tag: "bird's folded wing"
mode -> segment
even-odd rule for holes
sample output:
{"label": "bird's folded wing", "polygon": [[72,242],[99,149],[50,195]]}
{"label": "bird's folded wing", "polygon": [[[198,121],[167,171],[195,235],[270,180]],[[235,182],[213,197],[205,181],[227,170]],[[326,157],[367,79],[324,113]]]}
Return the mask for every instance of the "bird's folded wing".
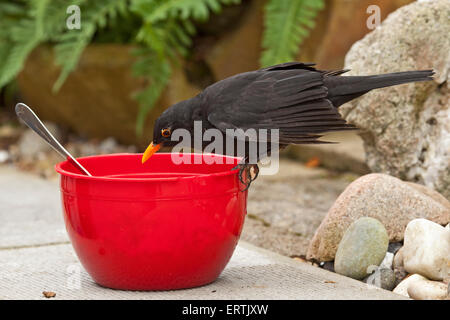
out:
{"label": "bird's folded wing", "polygon": [[260,71],[264,71],[283,70],[301,69],[305,70],[316,71],[314,67],[315,63],[292,62],[288,62],[275,65],[274,65],[258,70]]}
{"label": "bird's folded wing", "polygon": [[[318,140],[323,132],[356,129],[351,125],[347,124],[327,97],[328,91],[323,82],[324,72],[314,71],[307,69],[299,69],[275,70],[263,72],[252,80],[241,80],[240,86],[232,85],[241,88],[234,93],[224,90],[208,107],[208,121],[217,128],[228,134],[227,129],[241,129],[248,132],[244,139],[252,141],[264,141],[264,137],[258,136],[252,129],[258,130],[263,129],[279,129],[279,142],[283,144],[328,143]],[[270,142],[270,133],[266,139]]]}

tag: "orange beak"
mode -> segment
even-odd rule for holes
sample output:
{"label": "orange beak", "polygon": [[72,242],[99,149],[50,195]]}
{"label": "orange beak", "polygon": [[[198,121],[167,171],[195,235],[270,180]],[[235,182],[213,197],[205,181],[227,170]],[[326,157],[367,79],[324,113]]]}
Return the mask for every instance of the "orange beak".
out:
{"label": "orange beak", "polygon": [[161,148],[161,144],[154,145],[153,142],[147,147],[147,148],[142,157],[142,164],[143,164],[156,152]]}

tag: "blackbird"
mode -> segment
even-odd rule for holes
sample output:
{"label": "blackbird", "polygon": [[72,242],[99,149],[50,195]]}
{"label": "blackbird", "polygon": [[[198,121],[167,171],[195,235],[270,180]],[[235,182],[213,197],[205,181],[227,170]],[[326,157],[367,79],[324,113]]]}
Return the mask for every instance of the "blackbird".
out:
{"label": "blackbird", "polygon": [[[162,146],[175,146],[179,141],[170,138],[175,129],[187,129],[194,137],[194,121],[201,121],[203,133],[206,129],[216,128],[222,133],[224,144],[227,139],[242,139],[235,136],[230,137],[228,129],[257,130],[264,129],[269,130],[278,129],[279,148],[281,149],[290,144],[316,144],[329,143],[318,139],[326,132],[357,129],[352,125],[347,123],[340,115],[338,111],[339,106],[374,89],[412,82],[432,80],[433,70],[399,72],[378,75],[360,76],[340,76],[349,70],[328,71],[316,69],[313,63],[289,62],[257,70],[238,74],[217,82],[209,86],[196,96],[173,105],[163,112],[154,124],[153,140],[143,155],[142,164],[146,161]],[[244,137],[245,148],[239,153],[236,148],[228,151],[224,146],[224,154],[242,157],[239,167],[239,178],[244,185],[246,191],[259,172],[257,164],[249,161],[249,143],[258,143],[258,134]],[[202,142],[202,149],[210,142]],[[271,154],[269,149],[265,155]],[[255,161],[261,159],[260,154]],[[266,138],[269,145],[270,138]]]}

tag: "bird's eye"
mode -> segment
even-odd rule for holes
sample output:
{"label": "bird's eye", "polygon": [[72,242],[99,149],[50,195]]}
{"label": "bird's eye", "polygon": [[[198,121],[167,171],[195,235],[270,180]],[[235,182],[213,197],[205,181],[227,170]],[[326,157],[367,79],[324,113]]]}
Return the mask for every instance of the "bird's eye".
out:
{"label": "bird's eye", "polygon": [[169,137],[171,135],[171,131],[170,128],[166,128],[161,130],[161,135],[164,137]]}

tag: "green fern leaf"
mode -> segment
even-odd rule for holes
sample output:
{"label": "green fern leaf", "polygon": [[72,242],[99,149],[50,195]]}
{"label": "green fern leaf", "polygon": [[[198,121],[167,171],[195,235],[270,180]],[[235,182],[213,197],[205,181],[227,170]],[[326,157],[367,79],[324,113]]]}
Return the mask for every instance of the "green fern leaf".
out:
{"label": "green fern leaf", "polygon": [[137,117],[136,128],[136,135],[141,136],[142,134],[146,117],[149,112],[157,101],[169,81],[171,74],[171,67],[168,58],[157,54],[149,48],[141,48],[134,51],[137,58],[133,66],[133,75],[144,79],[148,82],[146,88],[135,93],[134,96],[136,98],[140,105]]}
{"label": "green fern leaf", "polygon": [[4,1],[0,1],[0,23],[2,23],[3,25],[4,19],[8,19],[12,17],[23,17],[25,10],[24,11],[25,6],[24,4],[18,1],[17,2],[13,2],[2,0]]}
{"label": "green fern leaf", "polygon": [[240,0],[168,0],[164,1],[146,0],[134,0],[132,7],[135,12],[141,14],[147,22],[154,23],[172,18],[178,18],[183,20],[192,19],[203,21],[208,20],[211,11],[217,13],[222,9],[222,5],[235,4],[240,3]]}
{"label": "green fern leaf", "polygon": [[59,37],[59,42],[55,47],[56,62],[62,67],[60,74],[54,85],[53,90],[58,91],[68,76],[76,67],[80,57],[85,48],[90,42],[94,34],[98,28],[104,28],[107,24],[109,20],[114,20],[120,12],[126,11],[127,0],[117,0],[113,1],[107,0],[86,1],[80,9],[82,13],[81,30],[69,30]]}
{"label": "green fern leaf", "polygon": [[[4,43],[0,48],[0,55],[3,59],[3,63],[0,72],[0,88],[10,82],[21,70],[28,55],[44,38],[44,33],[43,29],[45,18],[45,11],[49,0],[43,0],[41,1],[33,1],[29,3],[29,10],[23,18],[15,22],[15,25],[9,29],[9,39],[4,34],[2,41]],[[13,10],[18,10],[18,7],[9,7]]]}
{"label": "green fern leaf", "polygon": [[315,22],[314,20],[317,14],[324,6],[324,0],[269,0],[265,7],[265,22],[262,46],[264,50],[261,57],[261,64],[263,67],[294,60],[300,45],[305,38],[309,35],[309,30],[314,27]]}
{"label": "green fern leaf", "polygon": [[204,20],[208,18],[208,8],[205,0],[167,0],[161,5],[156,8],[151,14],[147,16],[148,21],[153,23],[173,17],[179,17],[182,19],[187,19],[190,17],[200,20]]}
{"label": "green fern leaf", "polygon": [[139,92],[136,96],[140,104],[136,130],[139,136],[142,132],[146,116],[164,89],[170,78],[171,70],[171,65],[176,65],[181,60],[179,56],[186,56],[192,44],[192,37],[197,32],[192,20],[199,20],[203,21],[209,18],[211,12],[219,12],[224,4],[239,4],[241,0],[131,0],[131,11],[142,18],[144,23],[137,35],[136,40],[147,48],[140,51],[140,58],[134,65],[135,74],[141,74],[149,84],[147,88]]}

